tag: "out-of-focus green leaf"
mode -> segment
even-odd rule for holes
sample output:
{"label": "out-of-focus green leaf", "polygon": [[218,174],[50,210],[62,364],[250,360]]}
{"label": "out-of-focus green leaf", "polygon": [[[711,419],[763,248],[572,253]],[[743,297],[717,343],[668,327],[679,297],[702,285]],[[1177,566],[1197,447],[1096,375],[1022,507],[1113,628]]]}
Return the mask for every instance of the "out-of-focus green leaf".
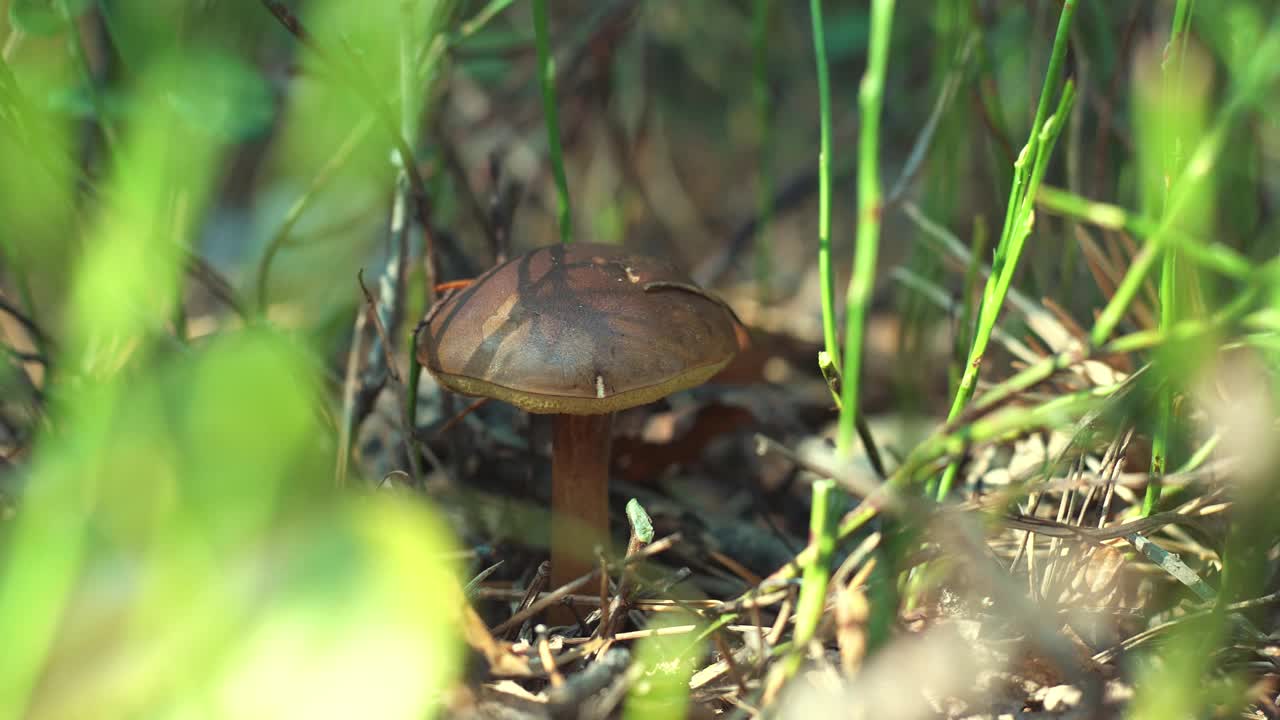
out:
{"label": "out-of-focus green leaf", "polygon": [[1256,6],[1245,2],[1233,2],[1214,7],[1213,11],[1196,13],[1193,20],[1198,33],[1220,56],[1233,76],[1244,72],[1261,42],[1266,21]]}
{"label": "out-of-focus green leaf", "polygon": [[332,456],[317,406],[319,370],[291,340],[264,328],[249,328],[183,351],[141,357],[89,384],[68,380],[53,402],[59,433],[44,436],[34,456],[30,488],[0,557],[0,628],[10,639],[0,680],[0,717],[61,718],[143,716],[318,718],[364,715],[404,719],[433,716],[459,666],[456,575],[446,528],[428,510],[400,501],[346,497],[333,492],[328,471]]}
{"label": "out-of-focus green leaf", "polygon": [[70,117],[53,112],[44,104],[36,100],[39,89],[72,85],[77,82],[75,70],[64,53],[15,57],[9,66],[26,91],[23,104],[9,105],[3,99],[5,122],[0,123],[0,216],[3,220],[3,229],[0,233],[0,259],[7,264],[6,272],[23,273],[39,299],[58,295],[67,282],[67,258],[74,243],[74,185],[78,170],[73,153],[73,122]]}
{"label": "out-of-focus green leaf", "polygon": [[385,501],[319,518],[295,537],[278,569],[272,573],[281,588],[246,629],[212,686],[218,707],[228,718],[260,714],[269,717],[328,718],[370,717],[411,719],[436,716],[443,702],[442,693],[459,671],[457,594],[440,591],[456,581],[441,553],[449,546],[436,519],[407,504]]}
{"label": "out-of-focus green leaf", "polygon": [[[357,126],[366,123],[376,111],[371,101],[382,98],[381,110],[390,114],[391,124],[412,142],[417,133],[402,130],[419,124],[408,117],[421,111],[431,115],[433,96],[425,94],[436,69],[423,67],[404,84],[411,94],[407,112],[396,113],[400,89],[400,48],[403,39],[408,60],[440,58],[425,50],[442,37],[458,4],[455,0],[424,0],[407,4],[408,21],[400,14],[401,3],[354,3],[337,0],[315,0],[304,5],[301,18],[326,57],[302,48],[297,57],[303,72],[292,79],[272,153],[279,183],[290,204],[329,163]],[[309,224],[345,227],[343,242],[291,244],[272,267],[272,294],[280,288],[307,307],[321,309],[308,314],[313,317],[358,297],[353,270],[364,263],[384,221],[378,216],[398,173],[394,146],[383,122],[377,122],[311,199],[295,237]],[[450,198],[429,192],[437,222],[449,224]],[[263,217],[265,227],[276,227],[279,216]],[[334,287],[351,289],[351,293],[334,293]],[[424,152],[417,160],[424,166],[428,163]],[[413,28],[402,39],[401,27]],[[359,213],[374,208],[374,214]]]}
{"label": "out-of-focus green leaf", "polygon": [[77,269],[74,301],[70,309],[73,332],[72,348],[83,351],[85,360],[110,368],[110,357],[102,355],[113,343],[126,343],[140,334],[160,327],[170,318],[182,281],[182,238],[187,238],[202,217],[214,176],[217,155],[211,138],[175,120],[167,101],[188,83],[198,81],[202,65],[197,57],[177,53],[158,60],[146,71],[132,100],[140,110],[122,143],[81,263]]}
{"label": "out-of-focus green leaf", "polygon": [[169,97],[169,101],[176,114],[197,131],[223,141],[241,141],[257,136],[269,126],[275,113],[274,100],[264,77],[243,60],[226,54],[208,54],[188,59],[185,73],[188,81],[181,84]]}
{"label": "out-of-focus green leaf", "polygon": [[39,36],[56,35],[67,27],[67,18],[76,18],[92,4],[92,0],[11,0],[9,11],[10,22],[16,28],[27,34]]}
{"label": "out-of-focus green leaf", "polygon": [[[77,85],[53,89],[47,94],[46,101],[49,109],[53,112],[83,120],[97,118],[99,109],[95,107],[88,85],[81,83]],[[95,90],[109,119],[119,117],[125,113],[128,106],[125,97],[108,89],[100,88]]]}
{"label": "out-of-focus green leaf", "polygon": [[[655,635],[641,639],[636,652],[636,665],[642,673],[632,686],[625,705],[623,717],[627,720],[644,720],[648,718],[677,719],[686,717],[689,700],[689,681],[702,654],[703,643],[696,640],[700,635],[701,626],[690,632],[666,636]],[[665,627],[690,624],[704,625],[694,617],[667,614],[652,621],[647,628],[657,631]]]}
{"label": "out-of-focus green leaf", "polygon": [[449,544],[437,519],[420,508],[386,499],[355,505],[330,505],[273,534],[246,538],[241,548],[216,557],[216,572],[186,577],[177,569],[194,554],[187,538],[158,534],[155,550],[143,563],[136,556],[93,562],[79,578],[62,628],[51,648],[24,717],[57,720],[87,717],[349,718],[366,717],[413,719],[438,716],[443,693],[457,675],[460,659],[454,569],[445,559]]}

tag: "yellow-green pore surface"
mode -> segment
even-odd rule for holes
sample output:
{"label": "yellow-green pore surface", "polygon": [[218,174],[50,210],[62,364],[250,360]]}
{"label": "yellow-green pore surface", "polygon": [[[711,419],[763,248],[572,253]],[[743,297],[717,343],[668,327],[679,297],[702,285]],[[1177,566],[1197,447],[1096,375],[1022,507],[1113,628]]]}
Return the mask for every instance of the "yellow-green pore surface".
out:
{"label": "yellow-green pore surface", "polygon": [[734,321],[725,306],[697,291],[690,279],[665,260],[633,254],[613,245],[576,244],[542,247],[493,268],[444,301],[433,312],[418,337],[417,356],[442,385],[463,394],[496,398],[535,413],[594,414],[612,412],[656,400],[673,392],[703,383],[730,362],[738,348]]}

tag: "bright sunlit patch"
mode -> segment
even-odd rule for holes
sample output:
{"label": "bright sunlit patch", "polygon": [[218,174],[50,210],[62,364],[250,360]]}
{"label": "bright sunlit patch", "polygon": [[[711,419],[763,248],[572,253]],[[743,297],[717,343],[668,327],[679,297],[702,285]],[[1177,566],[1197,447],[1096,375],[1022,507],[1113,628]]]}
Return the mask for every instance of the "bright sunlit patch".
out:
{"label": "bright sunlit patch", "polygon": [[[687,716],[690,678],[702,659],[703,642],[697,641],[703,625],[696,623],[690,626],[688,617],[682,617],[676,612],[655,617],[647,628],[657,633],[641,640],[636,649],[636,666],[643,671],[632,687],[627,699],[623,717],[627,720],[642,720],[648,718],[678,719]],[[661,634],[664,627],[673,630],[682,625],[691,627],[691,631],[667,635]]]}
{"label": "bright sunlit patch", "polygon": [[[378,504],[340,514],[326,531],[333,536],[314,549],[295,545],[277,573],[287,581],[244,631],[245,637],[209,689],[218,716],[322,719],[363,717],[416,719],[435,716],[458,664],[454,594],[446,589],[455,582],[449,565],[441,561],[447,544],[434,519],[402,505]],[[304,544],[310,540],[306,534],[296,540]]]}

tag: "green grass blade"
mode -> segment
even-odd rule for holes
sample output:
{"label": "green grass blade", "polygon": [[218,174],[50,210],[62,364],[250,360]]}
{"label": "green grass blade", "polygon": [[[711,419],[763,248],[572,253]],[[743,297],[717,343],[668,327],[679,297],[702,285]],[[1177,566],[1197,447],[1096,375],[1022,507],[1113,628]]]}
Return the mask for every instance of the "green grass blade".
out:
{"label": "green grass blade", "polygon": [[837,436],[837,451],[847,456],[852,449],[855,417],[858,412],[863,339],[865,320],[875,281],[882,208],[879,172],[879,132],[894,6],[894,0],[875,0],[872,4],[871,30],[868,65],[861,84],[859,101],[860,111],[859,165],[858,176],[858,221],[855,259],[846,297],[846,329],[842,397]]}
{"label": "green grass blade", "polygon": [[[1065,112],[1070,106],[1071,85],[1067,85],[1060,100],[1056,124],[1048,119],[1048,110],[1056,91],[1065,58],[1071,22],[1077,7],[1075,0],[1066,0],[1061,13],[1052,52],[1028,142],[1015,163],[1013,180],[1004,223],[989,277],[979,307],[979,320],[965,365],[963,375],[948,415],[949,422],[958,416],[974,392],[983,357],[1019,261],[1023,242],[1031,229],[1035,191],[1027,189],[1029,185],[1037,184],[1047,166],[1048,148],[1042,148],[1042,141],[1055,139],[1066,120]],[[954,463],[947,467],[937,487],[937,499],[945,498],[952,486],[958,469]]]}

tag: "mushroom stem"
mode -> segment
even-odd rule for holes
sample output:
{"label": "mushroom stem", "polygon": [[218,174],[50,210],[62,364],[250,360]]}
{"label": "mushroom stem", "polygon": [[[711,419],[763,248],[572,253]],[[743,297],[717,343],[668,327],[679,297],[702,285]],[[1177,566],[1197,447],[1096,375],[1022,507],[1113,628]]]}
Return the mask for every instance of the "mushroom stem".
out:
{"label": "mushroom stem", "polygon": [[613,414],[576,415],[561,413],[554,416],[553,425],[552,511],[551,530],[551,586],[559,587],[590,571],[595,563],[593,548],[598,545],[608,546],[608,480]]}

